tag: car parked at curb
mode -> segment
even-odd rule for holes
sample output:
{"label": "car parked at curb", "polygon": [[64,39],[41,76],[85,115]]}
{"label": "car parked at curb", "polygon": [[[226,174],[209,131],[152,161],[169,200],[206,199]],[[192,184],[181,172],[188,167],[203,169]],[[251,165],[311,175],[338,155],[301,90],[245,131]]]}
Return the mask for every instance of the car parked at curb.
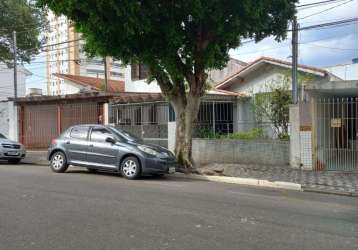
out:
{"label": "car parked at curb", "polygon": [[175,173],[176,159],[172,152],[162,147],[145,143],[140,139],[123,130],[111,126],[92,124],[87,125],[77,125],[69,128],[56,139],[52,140],[48,150],[48,158],[51,170],[58,173],[65,172],[70,165],[85,167],[90,171],[105,170],[120,172],[126,179],[135,179],[143,175],[159,175]]}
{"label": "car parked at curb", "polygon": [[26,150],[24,146],[20,143],[11,140],[7,138],[2,134],[0,132],[0,160],[6,160],[10,163],[15,164],[19,163],[26,155]]}

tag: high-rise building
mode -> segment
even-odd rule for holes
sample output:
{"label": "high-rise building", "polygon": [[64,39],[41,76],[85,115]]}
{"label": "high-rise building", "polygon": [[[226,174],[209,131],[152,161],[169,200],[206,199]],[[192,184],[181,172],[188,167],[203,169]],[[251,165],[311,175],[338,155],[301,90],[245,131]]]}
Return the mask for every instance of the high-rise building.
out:
{"label": "high-rise building", "polygon": [[[47,16],[49,24],[49,29],[46,35],[47,43],[46,49],[47,51],[47,91],[48,95],[62,95],[67,94],[66,91],[64,80],[54,75],[57,74],[65,74],[87,76],[100,78],[104,78],[105,72],[103,58],[87,58],[83,50],[84,41],[80,39],[81,35],[74,31],[70,21],[64,16],[57,16],[52,12],[50,10]],[[116,80],[125,80],[125,67],[120,62],[114,61],[109,57],[107,57],[107,75],[109,79]]]}

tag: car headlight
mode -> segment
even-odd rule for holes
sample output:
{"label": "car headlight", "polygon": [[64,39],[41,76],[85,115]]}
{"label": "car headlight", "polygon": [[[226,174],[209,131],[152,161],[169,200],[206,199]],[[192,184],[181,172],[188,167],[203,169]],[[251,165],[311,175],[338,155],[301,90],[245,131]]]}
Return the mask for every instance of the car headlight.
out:
{"label": "car headlight", "polygon": [[156,151],[149,147],[145,146],[138,146],[138,150],[139,149],[144,152],[150,155],[156,156],[160,153]]}

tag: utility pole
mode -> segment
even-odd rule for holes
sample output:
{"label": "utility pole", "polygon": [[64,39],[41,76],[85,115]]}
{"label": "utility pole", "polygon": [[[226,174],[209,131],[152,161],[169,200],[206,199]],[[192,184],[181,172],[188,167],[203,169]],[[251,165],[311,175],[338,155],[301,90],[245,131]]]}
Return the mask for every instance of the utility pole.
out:
{"label": "utility pole", "polygon": [[293,104],[297,104],[298,100],[298,81],[297,77],[298,57],[298,29],[297,18],[295,15],[293,19],[292,30],[292,92]]}
{"label": "utility pole", "polygon": [[16,101],[17,97],[17,46],[16,35],[16,31],[13,31],[13,49],[14,65],[14,98]]}
{"label": "utility pole", "polygon": [[107,57],[105,57],[104,59],[104,63],[105,79],[105,91],[107,94],[108,90],[108,77],[107,62]]}

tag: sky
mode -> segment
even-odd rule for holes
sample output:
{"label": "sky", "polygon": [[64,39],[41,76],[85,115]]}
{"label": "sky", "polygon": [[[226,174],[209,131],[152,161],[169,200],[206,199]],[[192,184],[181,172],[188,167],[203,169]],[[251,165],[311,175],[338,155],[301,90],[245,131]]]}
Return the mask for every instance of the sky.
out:
{"label": "sky", "polygon": [[[299,50],[298,59],[299,63],[313,66],[322,67],[351,63],[352,59],[358,57],[358,22],[338,27],[329,27],[318,29],[304,31],[300,31],[299,36]],[[329,4],[320,5],[313,8],[299,8],[297,15],[300,27],[304,27],[317,24],[358,17],[358,0],[339,0]],[[250,62],[261,56],[267,56],[285,60],[290,60],[291,52],[291,33],[289,32],[285,41],[278,42],[272,37],[267,38],[257,43],[252,42],[244,44],[239,48],[229,52],[232,57],[246,62]],[[44,53],[42,53],[29,65],[25,66],[34,74],[27,81],[27,88],[35,87],[40,88],[46,93],[46,67]],[[317,2],[322,0],[300,0],[299,5]]]}
{"label": "sky", "polygon": [[[358,57],[358,21],[352,25],[347,25],[339,27],[329,27],[318,29],[303,31],[299,31],[299,48],[298,59],[299,63],[314,66],[323,67],[349,63],[354,59]],[[297,17],[300,27],[303,27],[350,18],[358,17],[358,0],[346,0],[323,5],[314,8],[298,9]],[[291,52],[291,33],[289,32],[285,41],[277,42],[272,37],[264,39],[258,43],[248,43],[243,45],[239,48],[230,52],[231,56],[237,59],[247,62],[253,61],[260,56],[266,56],[273,57],[285,60],[290,60]],[[322,1],[320,0],[301,0],[299,4],[300,5]],[[320,14],[315,14],[319,12],[323,12]]]}

